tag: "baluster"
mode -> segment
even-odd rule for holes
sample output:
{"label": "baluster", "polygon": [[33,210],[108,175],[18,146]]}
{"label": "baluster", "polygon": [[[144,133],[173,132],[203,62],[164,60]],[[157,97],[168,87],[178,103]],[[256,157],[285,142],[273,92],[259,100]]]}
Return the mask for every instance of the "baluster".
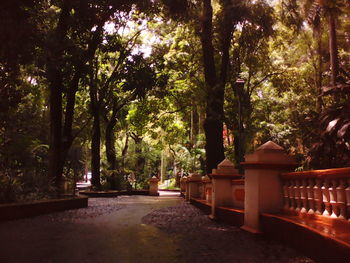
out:
{"label": "baluster", "polygon": [[205,199],[204,196],[204,183],[203,182],[199,182],[199,195],[200,199]]}
{"label": "baluster", "polygon": [[300,181],[302,182],[300,188],[301,207],[301,213],[307,213],[308,209],[307,188],[306,190],[307,184],[307,180],[308,179],[304,178]]}
{"label": "baluster", "polygon": [[322,184],[322,179],[317,178],[316,181],[316,183],[313,189],[314,189],[314,198],[316,205],[316,209],[315,214],[320,214],[320,216],[323,212],[323,207],[322,190],[321,188]]}
{"label": "baluster", "polygon": [[290,206],[290,202],[288,192],[289,181],[290,180],[287,179],[283,180],[283,189],[284,205],[284,209],[287,210],[288,210]]}
{"label": "baluster", "polygon": [[294,210],[296,207],[296,203],[294,197],[294,180],[289,180],[288,193],[290,200],[290,210]]}
{"label": "baluster", "polygon": [[330,196],[329,187],[330,189],[329,179],[325,179],[324,182],[324,183],[321,189],[322,189],[322,196],[323,202],[325,206],[325,209],[323,213],[323,216],[330,216],[331,214]]}
{"label": "baluster", "polygon": [[296,179],[295,181],[294,190],[294,195],[296,203],[296,207],[295,211],[299,212],[301,209],[301,202],[300,189],[300,185],[299,180]]}
{"label": "baluster", "polygon": [[349,221],[350,219],[350,178],[347,179],[348,186],[345,190],[346,198],[347,210],[347,214],[346,219],[347,217]]}
{"label": "baluster", "polygon": [[337,195],[336,191],[337,185],[338,184],[337,179],[332,179],[330,187],[329,186],[330,203],[332,211],[331,217],[336,218],[338,217],[339,213],[339,209],[337,203]]}
{"label": "baluster", "polygon": [[309,181],[309,183],[306,188],[307,192],[308,201],[309,211],[308,209],[308,214],[314,214],[315,212],[315,205],[314,194],[314,190],[313,190],[315,183],[314,185],[314,180],[310,178],[308,181]]}
{"label": "baluster", "polygon": [[346,219],[346,204],[345,187],[345,179],[340,179],[340,183],[338,187],[336,188],[337,202],[338,207],[340,211],[339,218],[344,219]]}

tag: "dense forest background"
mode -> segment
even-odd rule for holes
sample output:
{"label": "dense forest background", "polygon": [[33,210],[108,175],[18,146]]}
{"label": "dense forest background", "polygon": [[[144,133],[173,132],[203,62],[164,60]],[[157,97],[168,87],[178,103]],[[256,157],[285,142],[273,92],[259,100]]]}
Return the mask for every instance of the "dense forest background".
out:
{"label": "dense forest background", "polygon": [[91,170],[93,187],[100,189],[123,189],[130,182],[135,187],[144,188],[152,175],[176,181],[179,177],[191,172],[207,173],[226,156],[238,166],[246,154],[268,140],[273,140],[298,157],[301,169],[313,169],[350,166],[350,103],[349,99],[350,49],[350,0],[257,0],[251,1],[229,0],[118,0],[2,0],[0,6],[0,201],[45,197],[57,192],[65,179],[74,182],[81,179]]}

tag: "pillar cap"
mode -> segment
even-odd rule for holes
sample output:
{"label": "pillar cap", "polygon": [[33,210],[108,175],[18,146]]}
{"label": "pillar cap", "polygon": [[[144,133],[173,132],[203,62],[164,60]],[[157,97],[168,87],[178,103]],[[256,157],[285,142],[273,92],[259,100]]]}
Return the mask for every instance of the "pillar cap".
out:
{"label": "pillar cap", "polygon": [[194,182],[192,181],[201,181],[201,175],[197,173],[193,173],[191,174],[190,174],[188,178],[187,177],[188,181]]}
{"label": "pillar cap", "polygon": [[180,182],[182,182],[187,180],[187,176],[183,176],[182,178],[181,176]]}
{"label": "pillar cap", "polygon": [[211,181],[208,175],[203,176],[201,178],[203,183],[204,182],[210,182]]}
{"label": "pillar cap", "polygon": [[234,167],[234,164],[229,160],[228,159],[224,159],[221,163],[218,164],[216,171],[217,172],[212,174],[215,175],[238,175],[238,169],[237,171]]}
{"label": "pillar cap", "polygon": [[148,181],[153,182],[159,182],[159,179],[155,176],[151,177],[152,178]]}
{"label": "pillar cap", "polygon": [[253,154],[247,154],[245,157],[245,162],[241,163],[245,169],[255,169],[253,168],[262,169],[272,169],[276,168],[289,170],[297,167],[297,163],[294,156],[288,155],[284,149],[284,148],[277,144],[271,141],[269,141],[257,148]]}
{"label": "pillar cap", "polygon": [[280,151],[285,152],[285,149],[279,145],[270,140],[270,141],[267,142],[262,145],[255,150],[258,151],[263,151],[261,150],[268,151]]}

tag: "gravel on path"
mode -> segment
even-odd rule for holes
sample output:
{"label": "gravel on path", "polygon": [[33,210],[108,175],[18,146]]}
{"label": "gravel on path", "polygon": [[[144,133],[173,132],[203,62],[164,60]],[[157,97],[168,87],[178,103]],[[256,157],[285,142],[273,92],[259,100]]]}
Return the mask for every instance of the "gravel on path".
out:
{"label": "gravel on path", "polygon": [[184,262],[178,251],[177,239],[152,226],[141,223],[141,218],[154,210],[175,205],[182,201],[179,197],[163,198],[144,196],[122,196],[117,198],[89,198],[89,207],[44,215],[31,218],[9,221],[0,223],[0,263],[111,263],[180,263]]}
{"label": "gravel on path", "polygon": [[311,263],[314,262],[286,246],[254,236],[235,227],[223,225],[212,221],[198,209],[184,202],[181,198],[174,196],[162,196],[158,197],[144,196],[123,196],[116,198],[89,198],[89,207],[85,208],[55,213],[36,217],[5,222],[0,222],[0,263],[7,263],[68,263],[97,262],[106,263],[113,262],[120,263],[243,263]]}
{"label": "gravel on path", "polygon": [[311,259],[301,255],[294,250],[271,240],[266,240],[241,230],[240,228],[216,223],[217,222],[211,220],[197,208],[185,202],[173,207],[169,207],[154,211],[147,215],[142,219],[145,224],[149,224],[154,226],[169,234],[174,235],[178,238],[182,252],[187,263],[222,263],[226,262],[237,263],[314,263]]}

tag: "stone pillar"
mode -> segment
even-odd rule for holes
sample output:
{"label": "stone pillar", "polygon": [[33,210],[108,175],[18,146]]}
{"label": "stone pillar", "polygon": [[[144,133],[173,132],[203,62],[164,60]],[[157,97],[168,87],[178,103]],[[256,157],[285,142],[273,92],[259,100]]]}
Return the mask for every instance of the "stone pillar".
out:
{"label": "stone pillar", "polygon": [[183,197],[185,195],[186,189],[186,181],[187,177],[186,176],[182,176],[184,177],[181,177],[180,182],[180,193]]}
{"label": "stone pillar", "polygon": [[190,201],[189,188],[189,178],[188,176],[185,180],[185,199],[186,201]]}
{"label": "stone pillar", "polygon": [[206,200],[207,200],[207,198],[208,186],[211,185],[211,179],[207,176],[209,175],[202,176],[202,180],[203,190],[201,197],[201,199]]}
{"label": "stone pillar", "polygon": [[243,229],[253,233],[260,233],[259,219],[260,213],[275,213],[281,211],[283,207],[283,194],[282,183],[279,176],[282,172],[288,172],[297,167],[295,159],[291,156],[287,155],[282,147],[269,140],[268,142],[259,147],[254,153],[245,156],[245,160],[242,164],[245,169],[245,216]]}
{"label": "stone pillar", "polygon": [[191,198],[199,198],[200,196],[199,186],[201,182],[201,177],[199,174],[195,173],[192,173],[187,179],[188,185],[188,189],[185,189],[189,191],[188,196],[188,200],[186,199],[188,201],[190,201]]}
{"label": "stone pillar", "polygon": [[211,175],[212,179],[212,192],[211,213],[210,218],[215,219],[216,215],[215,214],[216,207],[221,206],[233,206],[232,187],[232,180],[241,178],[238,172],[238,170],[234,169],[234,166],[229,160],[225,159],[218,165]]}
{"label": "stone pillar", "polygon": [[149,195],[153,196],[157,196],[159,195],[158,190],[158,185],[159,179],[157,177],[153,176],[149,181],[150,185],[149,191]]}

